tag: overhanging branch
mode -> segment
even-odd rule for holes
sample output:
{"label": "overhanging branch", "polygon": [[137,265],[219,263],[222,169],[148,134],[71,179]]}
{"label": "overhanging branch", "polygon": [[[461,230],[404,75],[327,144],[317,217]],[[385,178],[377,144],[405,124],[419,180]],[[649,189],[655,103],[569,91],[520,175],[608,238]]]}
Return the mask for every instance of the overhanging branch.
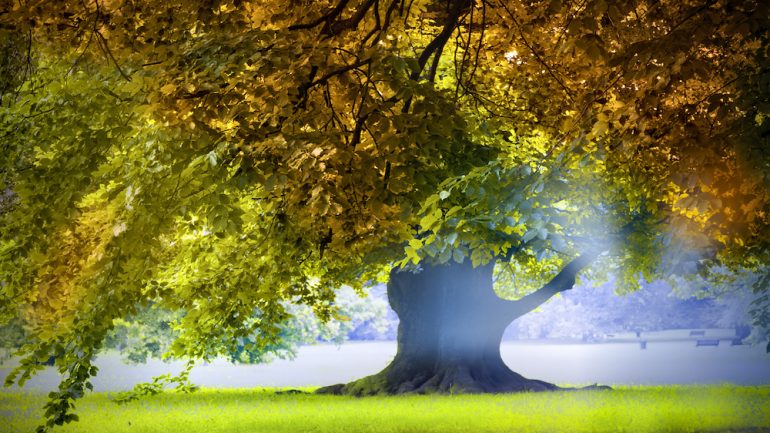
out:
{"label": "overhanging branch", "polygon": [[556,294],[573,288],[577,274],[597,258],[602,251],[594,250],[582,254],[566,265],[560,272],[541,288],[534,292],[518,300],[506,302],[510,316],[508,317],[512,320],[533,310],[547,301]]}
{"label": "overhanging branch", "polygon": [[[586,251],[571,261],[555,276],[546,284],[538,290],[515,301],[504,301],[505,317],[511,321],[533,310],[547,301],[556,294],[573,288],[577,274],[589,265],[600,255],[610,247],[600,244]],[[615,238],[625,239],[632,233],[634,226],[638,221],[635,217],[622,227]],[[526,243],[510,248],[506,255],[509,261],[514,253],[519,251],[528,245]]]}

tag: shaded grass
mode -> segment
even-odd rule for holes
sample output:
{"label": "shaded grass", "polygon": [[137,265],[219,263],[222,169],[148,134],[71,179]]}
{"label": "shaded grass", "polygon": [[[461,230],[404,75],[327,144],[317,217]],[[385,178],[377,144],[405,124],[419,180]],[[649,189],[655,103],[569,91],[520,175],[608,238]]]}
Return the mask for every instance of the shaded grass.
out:
{"label": "shaded grass", "polygon": [[[92,393],[78,403],[79,422],[60,428],[60,432],[182,432],[186,433],[309,432],[629,432],[770,432],[770,386],[750,387],[720,386],[680,386],[622,387],[612,391],[591,391],[490,395],[408,396],[358,398],[307,394],[275,394],[273,389],[205,389],[193,394],[166,393],[120,406],[110,401],[110,393]],[[45,395],[25,392],[0,392],[0,432],[32,432],[39,421]]]}

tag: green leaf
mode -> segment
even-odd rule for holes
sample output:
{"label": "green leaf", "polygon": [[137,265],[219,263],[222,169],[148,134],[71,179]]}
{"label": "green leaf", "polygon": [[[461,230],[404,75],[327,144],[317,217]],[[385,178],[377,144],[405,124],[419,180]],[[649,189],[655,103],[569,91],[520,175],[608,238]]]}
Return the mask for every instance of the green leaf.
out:
{"label": "green leaf", "polygon": [[447,246],[444,246],[443,251],[442,249],[440,253],[438,256],[438,262],[441,263],[445,263],[451,259],[452,255],[452,248]]}
{"label": "green leaf", "polygon": [[214,168],[217,164],[217,156],[215,152],[211,151],[206,155],[206,159],[209,164]]}
{"label": "green leaf", "polygon": [[420,219],[419,223],[420,227],[424,230],[432,230],[435,226],[437,222],[441,219],[442,213],[441,209],[435,209],[434,211],[426,215]]}
{"label": "green leaf", "polygon": [[419,263],[421,259],[419,255],[416,250],[412,247],[408,245],[405,249],[405,252],[407,256],[407,259],[411,261],[414,265],[419,264]]}
{"label": "green leaf", "polygon": [[454,244],[458,237],[458,233],[456,232],[452,232],[447,235],[446,236],[446,243],[451,246],[452,245]]}
{"label": "green leaf", "polygon": [[414,238],[409,240],[409,245],[412,249],[417,250],[419,250],[422,246],[423,244],[421,240],[419,239]]}
{"label": "green leaf", "polygon": [[564,239],[561,235],[551,234],[550,239],[551,245],[554,250],[560,251],[564,251],[566,248],[566,244]]}
{"label": "green leaf", "polygon": [[453,206],[453,207],[449,209],[446,213],[445,217],[448,218],[452,217],[454,215],[459,212],[463,208],[460,206]]}
{"label": "green leaf", "polygon": [[522,243],[526,243],[533,239],[537,236],[539,235],[539,230],[535,229],[530,229],[522,236],[521,241]]}
{"label": "green leaf", "polygon": [[465,258],[465,254],[464,254],[463,250],[458,248],[459,249],[453,249],[452,252],[452,257],[455,262],[459,263],[463,263]]}

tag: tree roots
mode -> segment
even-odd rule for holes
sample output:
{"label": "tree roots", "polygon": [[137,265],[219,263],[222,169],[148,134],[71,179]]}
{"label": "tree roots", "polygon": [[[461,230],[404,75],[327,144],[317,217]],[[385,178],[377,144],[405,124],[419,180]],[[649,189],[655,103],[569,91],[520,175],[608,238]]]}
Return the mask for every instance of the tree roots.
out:
{"label": "tree roots", "polygon": [[612,389],[607,386],[596,385],[580,388],[565,388],[543,381],[526,378],[509,370],[473,368],[463,365],[458,365],[430,371],[416,372],[409,374],[399,374],[389,369],[373,375],[345,384],[338,384],[320,388],[316,392],[320,394],[347,395],[360,396],[410,394],[505,393],[555,391],[602,390]]}

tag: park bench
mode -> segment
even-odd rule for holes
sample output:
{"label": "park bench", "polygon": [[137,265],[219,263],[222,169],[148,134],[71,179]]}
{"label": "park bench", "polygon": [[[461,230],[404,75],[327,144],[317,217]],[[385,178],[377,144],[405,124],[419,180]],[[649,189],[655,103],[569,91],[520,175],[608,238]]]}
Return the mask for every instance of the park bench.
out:
{"label": "park bench", "polygon": [[707,346],[718,346],[720,341],[719,339],[699,339],[697,340],[696,341],[696,347]]}

